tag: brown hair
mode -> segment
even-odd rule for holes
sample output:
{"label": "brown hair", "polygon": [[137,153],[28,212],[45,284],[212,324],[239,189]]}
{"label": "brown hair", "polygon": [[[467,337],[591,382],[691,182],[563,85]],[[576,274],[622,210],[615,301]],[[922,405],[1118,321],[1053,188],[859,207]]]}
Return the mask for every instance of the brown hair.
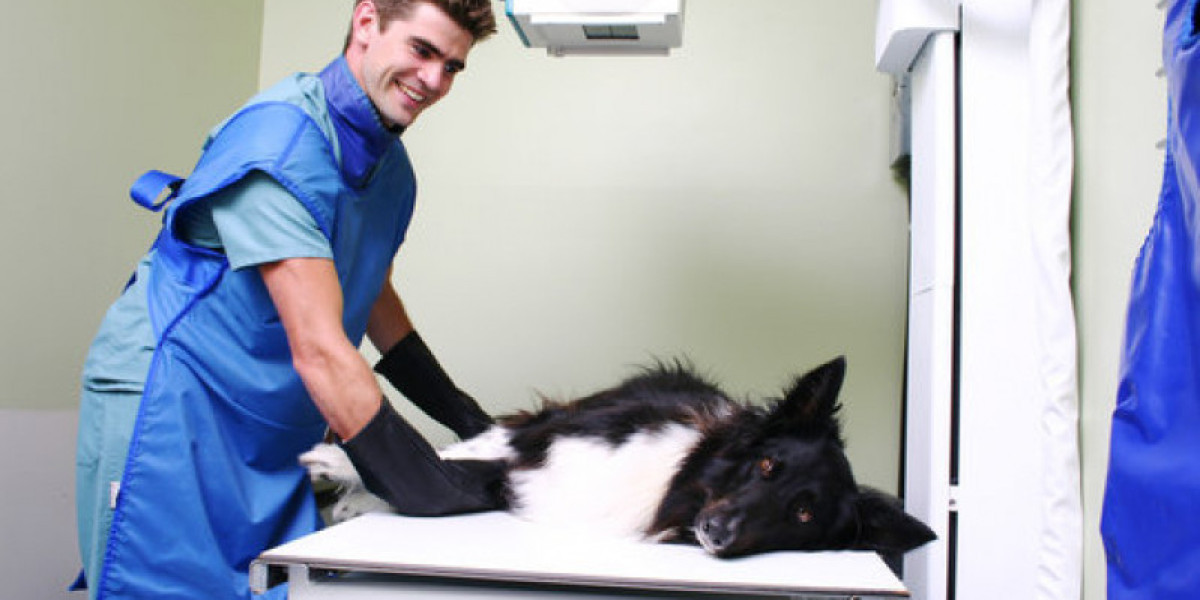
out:
{"label": "brown hair", "polygon": [[[457,24],[469,33],[475,42],[482,41],[497,31],[496,23],[491,6],[491,0],[356,0],[355,5],[368,1],[373,3],[380,18],[380,26],[383,30],[394,20],[406,18],[410,15],[414,6],[419,3],[427,3],[438,7]],[[348,47],[353,33],[352,28],[347,34],[343,51]]]}

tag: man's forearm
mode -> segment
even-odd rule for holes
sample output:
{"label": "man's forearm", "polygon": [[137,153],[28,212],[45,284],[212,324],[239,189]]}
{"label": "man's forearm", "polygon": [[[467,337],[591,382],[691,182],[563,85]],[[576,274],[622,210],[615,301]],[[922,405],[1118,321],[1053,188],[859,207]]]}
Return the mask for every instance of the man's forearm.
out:
{"label": "man's forearm", "polygon": [[410,334],[414,328],[401,299],[390,282],[390,269],[388,277],[384,282],[383,286],[373,305],[368,319],[367,332],[368,337],[381,355],[385,354],[401,340]]}
{"label": "man's forearm", "polygon": [[294,365],[310,395],[332,430],[344,440],[358,433],[379,410],[382,393],[370,367],[347,337],[343,327],[343,303],[342,292],[333,262],[327,259],[294,258],[260,266],[260,272],[285,329]]}
{"label": "man's forearm", "polygon": [[352,439],[378,412],[383,396],[373,373],[361,355],[347,342],[343,349],[329,348],[322,351],[311,352],[304,356],[294,354],[294,364],[307,390],[333,432],[342,440]]}

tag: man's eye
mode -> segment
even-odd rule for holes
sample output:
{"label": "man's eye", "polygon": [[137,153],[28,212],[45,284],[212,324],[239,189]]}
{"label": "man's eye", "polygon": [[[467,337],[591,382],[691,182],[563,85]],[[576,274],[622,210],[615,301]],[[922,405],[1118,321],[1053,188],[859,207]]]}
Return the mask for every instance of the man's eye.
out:
{"label": "man's eye", "polygon": [[418,43],[413,46],[413,52],[419,57],[423,59],[428,59],[434,56],[433,52],[427,47]]}

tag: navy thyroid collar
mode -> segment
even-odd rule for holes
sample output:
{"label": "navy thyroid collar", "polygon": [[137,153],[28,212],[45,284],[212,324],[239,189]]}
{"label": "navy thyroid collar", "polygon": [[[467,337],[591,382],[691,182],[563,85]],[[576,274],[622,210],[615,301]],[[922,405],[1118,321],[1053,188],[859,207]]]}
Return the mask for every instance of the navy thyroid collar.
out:
{"label": "navy thyroid collar", "polygon": [[390,131],[384,126],[375,109],[351,73],[344,57],[339,56],[318,75],[323,85],[328,109],[337,134],[341,155],[341,172],[348,183],[358,190],[365,187],[375,166],[386,151],[396,140],[402,128],[397,131]]}

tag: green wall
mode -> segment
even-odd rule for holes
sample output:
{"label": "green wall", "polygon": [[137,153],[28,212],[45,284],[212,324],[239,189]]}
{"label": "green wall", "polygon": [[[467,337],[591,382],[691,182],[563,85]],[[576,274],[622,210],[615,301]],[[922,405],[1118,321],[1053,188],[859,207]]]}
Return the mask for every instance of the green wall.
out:
{"label": "green wall", "polygon": [[68,409],[77,407],[79,374],[88,345],[105,309],[120,291],[135,262],[151,241],[159,218],[134,206],[126,192],[135,177],[151,167],[186,172],[194,161],[205,131],[256,90],[262,22],[262,1],[232,0],[183,1],[114,0],[103,2],[11,2],[0,9],[0,61],[4,92],[0,97],[0,174],[3,217],[0,221],[0,257],[6,292],[0,302],[0,409]]}
{"label": "green wall", "polygon": [[1166,107],[1165,80],[1154,75],[1161,65],[1163,13],[1151,2],[1128,2],[1124,0],[1102,0],[1074,3],[1073,60],[1073,94],[1076,128],[1076,190],[1074,202],[1075,292],[1078,319],[1085,532],[1085,564],[1084,595],[1087,600],[1102,600],[1106,593],[1104,553],[1099,534],[1100,513],[1107,467],[1111,416],[1115,404],[1120,352],[1133,263],[1154,215],[1162,173],[1163,152],[1154,146],[1165,137]]}

